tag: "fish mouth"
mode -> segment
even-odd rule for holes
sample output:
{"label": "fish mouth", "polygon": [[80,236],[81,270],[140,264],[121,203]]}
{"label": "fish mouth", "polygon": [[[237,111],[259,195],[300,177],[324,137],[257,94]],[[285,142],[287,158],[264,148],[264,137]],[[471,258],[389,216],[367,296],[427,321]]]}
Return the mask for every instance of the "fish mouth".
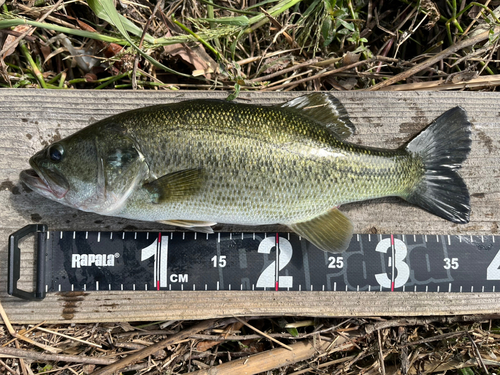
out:
{"label": "fish mouth", "polygon": [[30,163],[33,169],[24,170],[20,173],[20,180],[33,190],[47,197],[61,199],[66,195],[69,189],[69,185],[67,181],[63,176],[56,172],[48,170],[41,171],[35,164],[30,161]]}

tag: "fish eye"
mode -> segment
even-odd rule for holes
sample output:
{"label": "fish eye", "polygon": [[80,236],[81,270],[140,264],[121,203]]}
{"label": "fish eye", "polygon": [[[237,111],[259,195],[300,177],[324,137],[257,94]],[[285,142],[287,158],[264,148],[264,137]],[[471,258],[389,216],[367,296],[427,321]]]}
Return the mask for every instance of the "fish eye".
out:
{"label": "fish eye", "polygon": [[51,161],[55,162],[59,162],[63,159],[64,153],[64,148],[59,144],[54,144],[56,145],[51,145],[48,149],[48,155]]}

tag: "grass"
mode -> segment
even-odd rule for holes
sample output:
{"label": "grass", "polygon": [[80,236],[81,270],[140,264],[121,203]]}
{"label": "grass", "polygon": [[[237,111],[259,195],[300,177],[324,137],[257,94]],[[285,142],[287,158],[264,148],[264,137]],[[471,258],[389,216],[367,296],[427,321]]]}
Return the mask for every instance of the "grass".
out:
{"label": "grass", "polygon": [[[449,374],[472,375],[497,373],[500,366],[500,339],[497,317],[466,317],[429,317],[402,319],[367,319],[285,318],[267,317],[243,319],[235,318],[199,322],[175,321],[134,324],[125,323],[54,325],[13,326],[9,328],[17,332],[15,340],[7,331],[0,339],[0,355],[8,354],[22,358],[4,358],[0,360],[0,368],[11,374],[25,373],[44,374],[88,374],[112,370],[114,359],[123,358],[125,362],[115,368],[125,374],[178,374],[187,373],[206,374],[209,368],[213,374],[240,374],[243,367],[246,374],[382,374],[386,375],[407,374]],[[30,343],[22,335],[33,337]],[[35,350],[43,344],[44,351]],[[279,363],[289,363],[285,367]]]}
{"label": "grass", "polygon": [[[483,30],[490,30],[489,38],[468,48],[461,49],[415,74],[405,76],[385,89],[412,89],[412,83],[438,90],[440,84],[467,81],[468,77],[498,75],[498,36],[495,29],[500,22],[490,0],[483,3],[451,0],[441,2],[404,0],[385,1],[361,0],[266,0],[253,4],[209,0],[150,3],[146,2],[122,1],[116,8],[113,0],[64,1],[46,0],[29,7],[19,2],[5,2],[0,15],[0,31],[15,51],[2,59],[0,84],[4,87],[28,87],[101,89],[106,88],[171,89],[200,87],[225,90],[333,90],[370,89],[383,81],[405,72],[407,68]],[[57,36],[64,34],[80,54],[94,57],[99,63],[87,70],[74,65],[74,57]],[[339,75],[323,75],[329,71],[343,67],[357,61],[367,61]],[[119,77],[104,87],[101,79]],[[137,67],[149,75],[138,80]],[[64,77],[57,85],[51,84],[53,76]],[[29,40],[22,36],[25,26],[29,26]],[[89,73],[96,76],[94,80],[83,79]],[[463,73],[464,80],[457,80],[455,75]],[[171,53],[168,46],[175,46],[175,53]],[[3,56],[8,46],[4,44],[2,50]],[[109,54],[109,46],[113,46],[114,52]],[[488,90],[495,90],[496,86],[489,85]],[[314,58],[315,63],[303,64]],[[274,78],[264,79],[272,73]]]}

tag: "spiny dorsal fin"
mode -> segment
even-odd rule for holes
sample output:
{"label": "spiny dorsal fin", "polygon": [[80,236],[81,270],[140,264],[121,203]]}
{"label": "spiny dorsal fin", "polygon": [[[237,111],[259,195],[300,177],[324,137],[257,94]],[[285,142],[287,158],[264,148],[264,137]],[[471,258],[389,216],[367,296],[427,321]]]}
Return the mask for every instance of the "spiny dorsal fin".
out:
{"label": "spiny dorsal fin", "polygon": [[292,230],[309,241],[321,250],[328,252],[341,252],[346,250],[352,237],[353,229],[351,221],[342,213],[338,209],[334,208],[305,222],[294,223],[288,225]]}
{"label": "spiny dorsal fin", "polygon": [[303,114],[326,126],[335,136],[341,140],[345,139],[354,133],[355,128],[349,118],[347,111],[339,100],[332,95],[327,93],[316,92],[299,97],[280,105],[280,107],[287,108],[292,108],[298,110]]}
{"label": "spiny dorsal fin", "polygon": [[190,196],[198,192],[202,186],[204,181],[204,174],[202,168],[197,168],[193,169],[188,169],[175,172],[168,174],[142,186],[150,192],[152,202],[157,204],[171,200],[179,199]]}

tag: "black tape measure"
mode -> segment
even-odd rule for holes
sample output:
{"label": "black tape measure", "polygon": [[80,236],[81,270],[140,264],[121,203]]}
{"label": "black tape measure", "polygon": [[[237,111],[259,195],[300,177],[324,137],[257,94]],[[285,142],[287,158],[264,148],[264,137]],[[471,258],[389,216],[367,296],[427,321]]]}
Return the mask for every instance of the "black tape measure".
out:
{"label": "black tape measure", "polygon": [[[348,250],[342,253],[324,253],[307,241],[292,233],[216,233],[210,234],[191,232],[116,232],[48,231],[46,225],[28,225],[9,237],[9,266],[8,293],[26,299],[43,299],[46,293],[76,291],[137,290],[146,291],[169,290],[230,290],[311,291],[379,291],[420,292],[500,292],[500,238],[496,236],[414,235],[381,235],[359,234],[353,236]],[[36,233],[36,286],[34,291],[27,292],[17,288],[20,271],[20,250],[18,244],[21,238]]]}

